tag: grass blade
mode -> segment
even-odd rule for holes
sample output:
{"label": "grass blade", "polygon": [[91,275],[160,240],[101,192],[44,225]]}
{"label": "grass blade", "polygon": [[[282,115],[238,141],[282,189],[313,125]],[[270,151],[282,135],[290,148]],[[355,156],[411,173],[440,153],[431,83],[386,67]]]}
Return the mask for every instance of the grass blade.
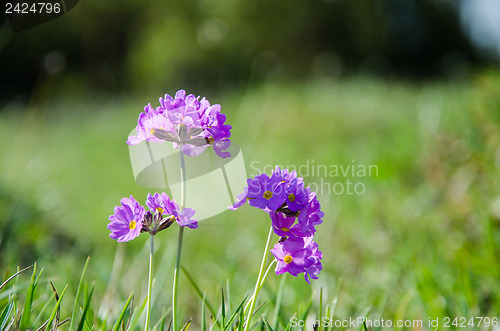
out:
{"label": "grass blade", "polygon": [[192,319],[191,317],[186,323],[181,330],[182,331],[188,330],[189,327],[191,323]]}
{"label": "grass blade", "polygon": [[323,287],[320,287],[320,291],[319,306],[319,312],[318,316],[319,316],[318,320],[320,325],[319,326],[319,330],[323,330],[323,327],[321,326],[323,306]]}
{"label": "grass blade", "polygon": [[81,274],[77,290],[75,297],[71,318],[69,330],[73,330],[73,324],[76,316],[76,312],[78,309],[78,304],[83,283],[84,276],[86,272],[90,258],[91,257],[87,257],[87,259],[84,265],[83,270]]}
{"label": "grass blade", "polygon": [[34,293],[36,286],[35,281],[36,283],[36,262],[33,267],[33,271],[28,288],[26,293],[24,307],[21,318],[19,326],[19,329],[22,331],[28,328],[29,327],[29,323],[33,298]]}
{"label": "grass blade", "polygon": [[239,312],[243,310],[242,307],[243,309],[244,304],[248,297],[248,295],[247,295],[240,304],[231,316],[229,320],[225,326],[223,330],[230,330],[234,320],[236,319],[236,316],[238,316]]}
{"label": "grass blade", "polygon": [[15,277],[21,273],[27,270],[32,267],[33,267],[33,265],[29,265],[31,266],[26,267],[23,269],[18,271],[7,279],[5,282],[0,285],[0,290]]}
{"label": "grass blade", "polygon": [[[82,331],[87,315],[87,314],[90,304],[94,289],[94,283],[91,288],[90,292],[86,301],[84,309],[82,313],[82,316],[78,325],[77,330],[78,331]],[[71,327],[70,330],[72,330]]]}
{"label": "grass blade", "polygon": [[133,297],[133,292],[132,292],[129,297],[124,306],[119,316],[112,329],[112,331],[118,331],[122,322],[128,307]]}
{"label": "grass blade", "polygon": [[170,312],[170,308],[166,310],[165,311],[162,315],[159,320],[155,325],[153,329],[164,330],[164,326],[165,320],[167,316]]}
{"label": "grass blade", "polygon": [[224,290],[225,289],[221,288],[221,314],[222,326],[225,327],[225,305]]}
{"label": "grass blade", "polygon": [[[277,295],[275,310],[273,318],[275,322],[274,327],[277,331],[280,321],[280,317],[279,317],[281,306],[282,299],[284,291],[285,283],[287,277],[287,273],[285,273],[282,277]],[[280,323],[284,326],[285,323]]]}
{"label": "grass blade", "polygon": [[330,315],[331,310],[329,305],[326,306],[325,316],[328,320],[328,324],[324,328],[325,331],[329,331],[331,322]]}
{"label": "grass blade", "polygon": [[201,325],[200,329],[201,331],[205,331],[206,330],[205,313],[205,301],[206,299],[205,294],[204,292],[203,296],[201,308]]}
{"label": "grass blade", "polygon": [[47,323],[47,328],[50,328],[56,316],[57,315],[58,315],[60,311],[59,306],[60,308],[60,304],[66,292],[68,285],[66,285],[61,293],[53,309],[49,319]]}
{"label": "grass blade", "polygon": [[226,282],[226,291],[227,295],[226,296],[227,304],[228,314],[230,315],[232,314],[231,299],[231,295],[229,283],[229,279],[227,279]]}
{"label": "grass blade", "polygon": [[306,321],[307,317],[308,314],[311,308],[312,304],[312,297],[311,297],[308,302],[305,310],[302,316],[301,320]]}
{"label": "grass blade", "polygon": [[140,307],[136,307],[134,310],[134,311],[131,316],[130,322],[127,330],[132,330],[138,323],[146,306],[147,302],[147,295]]}
{"label": "grass blade", "polygon": [[[193,279],[183,266],[181,264],[181,269],[189,282],[191,284],[195,291],[197,293],[201,300],[203,300],[203,295],[200,290],[196,283],[195,283]],[[212,316],[216,317],[217,315],[213,307],[209,302],[208,300],[205,300],[206,306],[209,310],[212,315]],[[218,327],[222,327],[220,323],[216,318],[213,323],[216,323]]]}
{"label": "grass blade", "polygon": [[286,328],[285,327],[285,331],[289,331],[292,330],[292,321],[295,317],[296,319],[296,313],[293,313],[295,314],[291,317],[289,322]]}
{"label": "grass blade", "polygon": [[39,311],[38,316],[37,316],[33,325],[39,325],[40,321],[41,321],[45,313],[45,312],[48,308],[51,303],[50,300],[45,299],[45,302],[43,306]]}
{"label": "grass blade", "polygon": [[[50,284],[54,293],[56,300],[56,302],[59,301],[59,296],[55,287],[49,278],[49,280]],[[56,328],[57,330],[57,325],[59,324],[60,314],[60,310],[58,307],[56,314],[55,320]]]}
{"label": "grass blade", "polygon": [[0,315],[0,330],[5,330],[5,328],[10,318],[13,311],[14,306],[14,302],[12,301],[7,305],[5,306],[1,314]]}
{"label": "grass blade", "polygon": [[264,313],[262,316],[262,318],[263,322],[266,329],[266,330],[270,331],[274,331],[272,327],[270,325],[265,317]]}

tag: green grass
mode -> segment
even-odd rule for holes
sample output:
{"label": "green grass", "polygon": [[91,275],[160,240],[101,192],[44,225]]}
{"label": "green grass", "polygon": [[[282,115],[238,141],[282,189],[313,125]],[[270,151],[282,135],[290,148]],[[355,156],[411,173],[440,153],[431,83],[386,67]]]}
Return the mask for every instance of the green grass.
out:
{"label": "green grass", "polygon": [[[241,146],[249,175],[255,172],[249,165],[302,165],[313,160],[316,165],[372,164],[378,166],[378,176],[363,178],[322,178],[331,185],[348,179],[365,184],[366,191],[364,195],[330,194],[325,183],[319,198],[326,215],[316,238],[324,255],[321,277],[310,286],[300,277],[288,276],[283,286],[282,276],[270,275],[259,296],[259,304],[267,300],[254,317],[255,322],[264,314],[263,327],[284,329],[292,316],[318,318],[320,304],[323,315],[343,319],[367,316],[372,319],[421,319],[451,317],[496,316],[500,310],[499,260],[500,230],[499,158],[500,134],[500,73],[489,72],[478,75],[469,82],[403,83],[357,78],[340,81],[282,82],[253,87],[216,98],[206,95],[214,103],[220,103],[232,127],[232,139]],[[60,321],[86,310],[87,322],[81,324],[83,329],[94,324],[94,329],[111,328],[119,316],[138,318],[147,288],[147,235],[126,244],[119,244],[108,238],[107,219],[122,196],[132,195],[142,202],[149,190],[135,185],[125,141],[144,105],[156,99],[109,97],[96,101],[72,100],[32,103],[24,110],[12,104],[0,113],[0,212],[1,216],[0,271],[7,275],[36,261],[44,270],[32,299],[33,311],[28,322],[33,322],[53,293],[47,275],[59,292],[68,284],[60,311]],[[180,276],[179,303],[183,324],[192,318],[190,329],[198,329],[202,323],[199,316],[205,316],[205,325],[209,330],[211,309],[200,309],[203,297],[216,310],[221,308],[221,288],[225,288],[225,316],[218,310],[219,322],[230,320],[245,296],[252,293],[270,222],[261,211],[246,206],[236,212],[228,211],[200,223],[200,229],[185,231],[182,265],[200,290],[198,294],[184,274]],[[168,326],[171,290],[177,231],[163,231],[156,239],[155,274],[152,323]],[[30,276],[26,272],[17,277],[19,290],[11,293],[19,300],[18,309],[25,301]],[[0,314],[14,302],[2,294],[11,289],[12,280],[0,293]],[[78,284],[87,254],[92,256],[85,277],[86,287]],[[50,317],[56,300],[41,313],[39,326]],[[136,294],[129,308],[120,315],[132,290]],[[310,174],[304,181],[321,185],[321,178]],[[92,296],[91,304],[87,307],[82,299]],[[79,292],[81,303],[74,305]]]}

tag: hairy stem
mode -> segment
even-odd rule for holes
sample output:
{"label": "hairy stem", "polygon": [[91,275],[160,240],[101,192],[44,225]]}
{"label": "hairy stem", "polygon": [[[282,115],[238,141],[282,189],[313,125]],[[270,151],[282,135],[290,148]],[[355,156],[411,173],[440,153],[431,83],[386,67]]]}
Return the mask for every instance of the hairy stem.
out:
{"label": "hairy stem", "polygon": [[262,286],[262,282],[264,277],[265,271],[265,267],[267,259],[269,252],[269,248],[273,231],[272,225],[269,232],[265,249],[261,263],[259,274],[256,283],[254,291],[249,310],[244,314],[247,314],[246,322],[244,331],[248,331],[250,328],[250,326],[254,308],[257,301],[258,295]]}
{"label": "hairy stem", "polygon": [[153,263],[154,247],[154,235],[150,235],[150,249],[149,270],[148,286],[147,303],[147,310],[146,314],[145,331],[149,331],[149,326],[151,310],[151,306],[152,286]]}
{"label": "hairy stem", "polygon": [[[180,264],[182,248],[184,227],[179,227],[178,242],[176,258],[174,273],[173,288],[172,297],[172,324],[173,330],[178,330],[177,309],[177,299],[178,281],[180,270]],[[186,200],[186,180],[185,165],[183,147],[181,144],[179,153],[180,157],[181,186],[181,204],[180,206],[181,210],[184,209]]]}

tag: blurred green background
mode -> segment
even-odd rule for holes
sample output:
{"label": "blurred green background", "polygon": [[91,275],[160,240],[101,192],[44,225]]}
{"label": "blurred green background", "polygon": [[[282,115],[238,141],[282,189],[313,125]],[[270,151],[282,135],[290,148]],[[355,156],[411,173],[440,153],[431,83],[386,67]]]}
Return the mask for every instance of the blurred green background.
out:
{"label": "blurred green background", "polygon": [[[341,1],[231,1],[213,0],[176,2],[83,1],[65,15],[37,27],[13,33],[6,17],[0,31],[0,270],[3,274],[37,261],[60,289],[67,283],[74,292],[86,255],[92,256],[88,278],[96,280],[95,311],[101,317],[114,315],[133,288],[141,301],[146,294],[147,236],[122,245],[108,238],[107,219],[122,197],[132,195],[142,202],[150,190],[135,185],[125,141],[144,105],[181,88],[221,105],[232,128],[232,140],[241,146],[249,175],[254,174],[249,164],[297,166],[310,162],[323,165],[377,165],[379,175],[366,178],[305,176],[308,183],[362,182],[367,189],[363,195],[336,194],[323,188],[318,193],[326,217],[316,237],[324,256],[321,278],[310,286],[301,278],[287,277],[281,316],[286,320],[308,305],[303,293],[313,293],[315,307],[320,286],[331,301],[340,286],[336,315],[340,318],[363,316],[388,319],[424,319],[440,316],[499,316],[500,201],[498,168],[500,164],[500,84],[498,26],[490,26],[489,39],[478,37],[477,13],[470,1]],[[185,232],[183,264],[211,300],[217,303],[220,288],[229,286],[234,305],[252,290],[270,222],[262,211],[246,206],[236,212],[227,211],[201,223],[199,229]],[[157,235],[155,317],[169,304],[177,231],[169,230]],[[198,325],[200,301],[181,274],[181,305],[185,319],[192,316]],[[281,277],[270,275],[261,299],[269,299],[264,309],[271,317]],[[492,1],[482,0],[491,10],[500,9]]]}

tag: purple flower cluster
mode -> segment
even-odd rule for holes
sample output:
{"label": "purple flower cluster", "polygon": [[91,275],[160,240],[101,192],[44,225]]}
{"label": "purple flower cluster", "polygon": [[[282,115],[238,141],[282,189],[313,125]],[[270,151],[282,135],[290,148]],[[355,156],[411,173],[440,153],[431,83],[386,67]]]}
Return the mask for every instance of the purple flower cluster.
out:
{"label": "purple flower cluster", "polygon": [[114,210],[114,214],[109,217],[109,223],[107,227],[111,232],[109,236],[119,242],[127,242],[139,236],[141,232],[148,232],[153,235],[169,227],[175,222],[184,227],[185,226],[194,229],[198,227],[197,220],[191,218],[196,212],[190,208],[185,208],[181,210],[175,200],[171,199],[164,193],[160,194],[156,193],[154,195],[148,194],[146,204],[149,208],[148,212],[133,197],[121,199],[121,206],[115,206]]}
{"label": "purple flower cluster", "polygon": [[221,106],[217,104],[212,105],[204,98],[200,100],[192,94],[186,95],[185,90],[179,90],[173,98],[167,94],[159,100],[160,105],[154,109],[149,103],[139,117],[135,136],[128,136],[127,144],[136,145],[143,141],[158,142],[168,141],[173,142],[175,148],[182,146],[185,155],[193,156],[201,154],[208,146],[212,146],[216,154],[222,158],[226,158],[232,155],[226,150],[230,147],[231,125],[225,124],[226,117],[221,111]]}
{"label": "purple flower cluster", "polygon": [[276,274],[287,272],[295,276],[304,272],[305,280],[309,283],[309,278],[318,279],[317,275],[322,269],[321,261],[322,254],[313,238],[316,231],[316,226],[322,223],[323,213],[315,193],[311,191],[309,187],[304,188],[303,177],[298,177],[295,171],[290,172],[277,166],[270,177],[266,174],[261,174],[249,179],[243,193],[238,196],[238,200],[230,209],[236,210],[248,201],[250,205],[262,209],[270,214],[273,229],[275,234],[281,237],[279,243],[275,245],[271,252],[277,260]]}

